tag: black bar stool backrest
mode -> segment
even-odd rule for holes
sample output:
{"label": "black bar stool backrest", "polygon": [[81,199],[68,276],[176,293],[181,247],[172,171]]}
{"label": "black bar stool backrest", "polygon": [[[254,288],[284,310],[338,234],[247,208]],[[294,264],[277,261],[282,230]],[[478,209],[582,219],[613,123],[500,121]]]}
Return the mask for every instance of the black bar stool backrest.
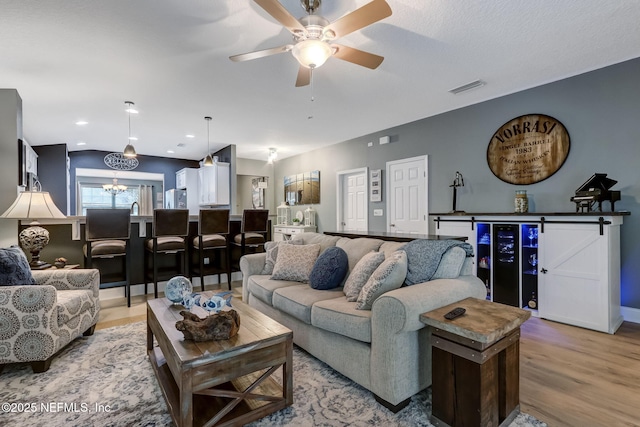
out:
{"label": "black bar stool backrest", "polygon": [[189,209],[154,209],[153,228],[153,237],[174,236],[179,236],[186,237],[189,232]]}
{"label": "black bar stool backrest", "polygon": [[130,239],[130,209],[87,209],[86,214],[85,241],[95,241],[111,239],[125,240]]}
{"label": "black bar stool backrest", "polygon": [[225,235],[229,233],[229,225],[230,209],[201,209],[199,212],[199,226],[198,235],[207,235],[216,234]]}
{"label": "black bar stool backrest", "polygon": [[241,226],[241,233],[267,233],[268,229],[268,218],[269,210],[265,209],[244,209],[243,212],[243,216]]}

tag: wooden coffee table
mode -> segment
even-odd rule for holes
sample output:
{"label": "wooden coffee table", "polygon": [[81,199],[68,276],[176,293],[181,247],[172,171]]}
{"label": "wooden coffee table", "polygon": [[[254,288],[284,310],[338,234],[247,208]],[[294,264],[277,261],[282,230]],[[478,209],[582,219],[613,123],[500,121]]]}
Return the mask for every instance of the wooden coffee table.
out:
{"label": "wooden coffee table", "polygon": [[[147,348],[149,357],[174,422],[179,427],[204,426],[240,426],[293,404],[292,355],[292,331],[235,298],[231,301],[233,307],[240,315],[241,326],[238,334],[228,340],[200,342],[185,340],[182,333],[175,328],[175,323],[183,318],[179,313],[185,307],[174,305],[164,297],[147,302]],[[270,376],[282,366],[282,386]],[[202,317],[206,315],[204,311],[196,313]],[[154,348],[154,336],[158,344]]]}
{"label": "wooden coffee table", "polygon": [[[432,327],[432,411],[431,422],[436,426],[508,426],[519,413],[519,347],[520,325],[530,317],[531,312],[518,308],[475,298],[469,298],[420,315],[422,322]],[[443,315],[456,307],[466,308],[466,314],[452,320],[445,319]]]}

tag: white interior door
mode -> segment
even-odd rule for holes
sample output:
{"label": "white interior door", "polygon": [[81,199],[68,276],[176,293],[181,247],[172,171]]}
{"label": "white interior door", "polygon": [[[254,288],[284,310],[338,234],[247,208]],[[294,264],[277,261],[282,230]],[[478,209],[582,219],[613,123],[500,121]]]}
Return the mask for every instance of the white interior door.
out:
{"label": "white interior door", "polygon": [[387,220],[387,231],[401,233],[428,234],[428,228],[427,215],[428,211],[427,182],[427,155],[395,161],[387,162]]}
{"label": "white interior door", "polygon": [[343,231],[364,231],[368,230],[368,213],[367,194],[368,190],[367,173],[367,168],[350,171],[338,172],[338,226],[338,230]]}

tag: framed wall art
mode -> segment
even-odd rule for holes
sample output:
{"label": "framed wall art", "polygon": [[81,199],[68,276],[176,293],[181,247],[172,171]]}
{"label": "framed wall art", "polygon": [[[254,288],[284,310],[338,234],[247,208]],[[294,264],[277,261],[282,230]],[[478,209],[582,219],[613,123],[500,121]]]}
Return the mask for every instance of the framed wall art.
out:
{"label": "framed wall art", "polygon": [[381,169],[376,170],[370,170],[370,202],[382,202],[382,186],[381,173]]}
{"label": "framed wall art", "polygon": [[290,175],[284,177],[284,200],[289,206],[309,204],[320,204],[320,172],[316,170],[308,172]]}

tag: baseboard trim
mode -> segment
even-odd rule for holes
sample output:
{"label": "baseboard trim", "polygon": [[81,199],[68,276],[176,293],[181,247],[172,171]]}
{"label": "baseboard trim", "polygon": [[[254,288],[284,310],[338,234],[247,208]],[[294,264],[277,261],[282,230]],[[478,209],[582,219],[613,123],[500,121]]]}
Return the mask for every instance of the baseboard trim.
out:
{"label": "baseboard trim", "polygon": [[621,313],[624,319],[624,321],[626,321],[634,323],[640,323],[640,309],[631,307],[627,307],[623,306],[621,308]]}

